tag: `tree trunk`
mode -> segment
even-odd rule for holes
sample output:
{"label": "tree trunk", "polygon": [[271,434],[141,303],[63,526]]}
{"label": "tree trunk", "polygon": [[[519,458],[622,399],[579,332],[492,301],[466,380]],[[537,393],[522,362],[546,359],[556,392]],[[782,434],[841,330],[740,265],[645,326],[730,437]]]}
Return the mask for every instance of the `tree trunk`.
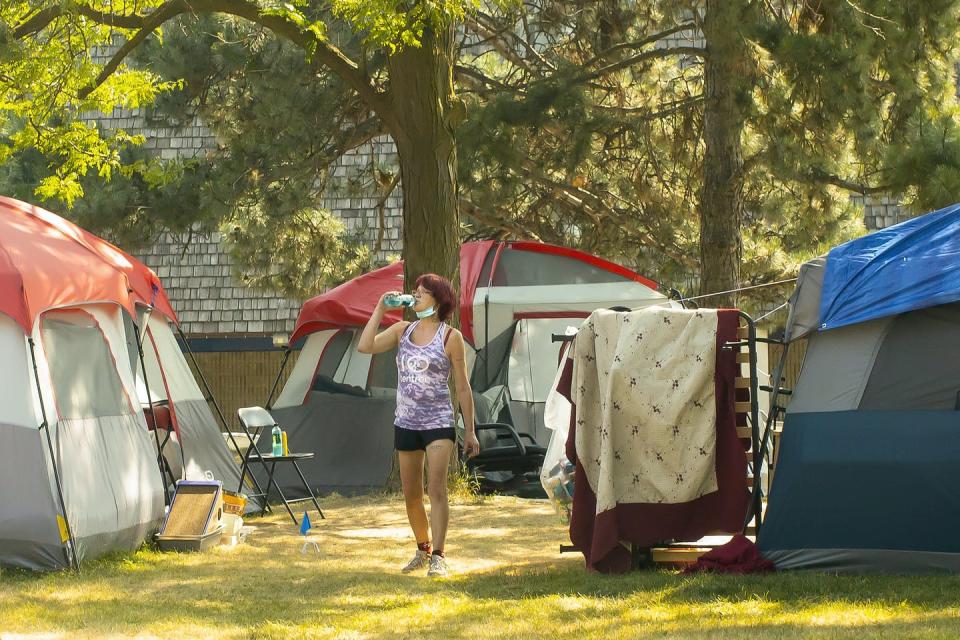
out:
{"label": "tree trunk", "polygon": [[459,216],[457,197],[455,128],[462,119],[463,103],[455,97],[452,76],[454,31],[452,26],[439,33],[426,28],[420,48],[406,47],[389,59],[391,105],[386,121],[397,147],[403,191],[403,252],[406,287],[410,288],[418,275],[430,272],[447,277],[459,289]]}
{"label": "tree trunk", "polygon": [[[741,138],[745,121],[745,105],[750,98],[752,62],[748,48],[739,28],[745,16],[745,2],[729,0],[707,0],[704,18],[704,34],[706,41],[704,127],[705,149],[703,164],[704,173],[700,204],[700,267],[701,294],[732,290],[739,286],[742,251],[741,228],[743,216],[743,190],[744,182]],[[705,299],[705,303],[711,307],[736,306],[736,294]]]}
{"label": "tree trunk", "polygon": [[[460,245],[455,130],[464,115],[464,103],[455,96],[453,81],[454,46],[454,25],[440,32],[425,28],[420,48],[406,47],[389,59],[390,85],[390,102],[387,113],[382,114],[397,147],[403,192],[403,224],[402,231],[405,287],[409,292],[419,274],[434,273],[448,278],[459,292]],[[459,326],[459,305],[455,305],[450,323]],[[453,455],[450,462],[452,473],[458,468],[458,456]],[[459,405],[451,383],[451,395],[455,410]]]}

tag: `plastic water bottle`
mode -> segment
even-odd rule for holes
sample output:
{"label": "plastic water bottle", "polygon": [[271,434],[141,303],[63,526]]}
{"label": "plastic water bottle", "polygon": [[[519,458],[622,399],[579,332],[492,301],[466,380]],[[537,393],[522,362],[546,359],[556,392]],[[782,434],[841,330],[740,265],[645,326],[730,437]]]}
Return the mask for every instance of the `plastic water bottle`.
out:
{"label": "plastic water bottle", "polygon": [[283,456],[282,431],[278,425],[274,425],[272,429],[272,455],[277,456]]}
{"label": "plastic water bottle", "polygon": [[397,295],[393,295],[387,296],[384,300],[384,304],[388,307],[411,307],[415,304],[415,300],[413,296],[409,294],[399,294]]}

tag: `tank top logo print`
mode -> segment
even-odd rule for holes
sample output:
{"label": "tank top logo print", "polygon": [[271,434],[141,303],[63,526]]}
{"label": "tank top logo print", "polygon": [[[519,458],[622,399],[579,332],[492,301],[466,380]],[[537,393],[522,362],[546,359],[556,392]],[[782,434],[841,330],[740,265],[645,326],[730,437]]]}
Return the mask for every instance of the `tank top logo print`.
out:
{"label": "tank top logo print", "polygon": [[426,345],[417,345],[411,341],[410,336],[418,323],[414,322],[408,327],[401,338],[397,352],[398,382],[396,424],[400,427],[417,430],[450,427],[453,423],[453,413],[448,385],[450,362],[444,350],[444,340],[447,330],[446,324],[442,323],[433,339]]}
{"label": "tank top logo print", "polygon": [[430,363],[428,359],[421,354],[408,354],[403,357],[403,362],[400,366],[400,371],[404,372],[402,376],[406,382],[423,384],[429,382],[429,376],[425,374],[428,371]]}

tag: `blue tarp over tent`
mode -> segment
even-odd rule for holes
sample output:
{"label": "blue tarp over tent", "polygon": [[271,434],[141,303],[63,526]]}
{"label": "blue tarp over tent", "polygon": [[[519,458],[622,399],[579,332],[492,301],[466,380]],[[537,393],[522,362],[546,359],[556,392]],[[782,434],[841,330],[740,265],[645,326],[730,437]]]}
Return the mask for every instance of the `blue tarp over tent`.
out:
{"label": "blue tarp over tent", "polygon": [[904,222],[832,249],[828,256],[805,263],[792,297],[788,334],[792,339],[807,338],[801,373],[792,390],[780,439],[766,515],[758,533],[758,547],[780,569],[815,568],[833,571],[960,571],[960,445],[960,204]]}
{"label": "blue tarp over tent", "polygon": [[820,330],[833,329],[874,319],[960,300],[960,203],[904,222],[841,245],[830,251],[826,264],[820,304]]}

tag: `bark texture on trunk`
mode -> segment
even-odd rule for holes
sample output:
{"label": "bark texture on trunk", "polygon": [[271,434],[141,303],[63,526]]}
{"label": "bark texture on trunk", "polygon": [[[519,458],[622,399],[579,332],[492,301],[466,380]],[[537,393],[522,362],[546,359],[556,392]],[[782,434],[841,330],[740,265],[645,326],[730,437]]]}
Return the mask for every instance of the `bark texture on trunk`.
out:
{"label": "bark texture on trunk", "polygon": [[[743,217],[743,193],[744,181],[741,139],[745,122],[746,104],[749,99],[753,64],[747,44],[740,31],[745,9],[745,2],[730,0],[707,0],[704,18],[704,34],[706,41],[704,127],[705,148],[703,185],[700,201],[700,260],[701,294],[735,289],[739,286],[742,251],[741,228]],[[736,295],[707,298],[704,302],[711,307],[736,306]]]}
{"label": "bark texture on trunk", "polygon": [[419,48],[407,47],[390,58],[390,113],[386,120],[397,146],[403,190],[403,252],[407,287],[411,287],[418,274],[432,272],[447,277],[458,287],[460,246],[456,172],[457,168],[455,129],[462,116],[462,102],[455,97],[452,77],[454,32],[452,27],[439,32],[426,29]]}
{"label": "bark texture on trunk", "polygon": [[[440,31],[425,28],[420,48],[407,47],[389,58],[390,85],[389,106],[383,116],[397,147],[403,191],[403,226],[402,230],[405,288],[409,291],[418,276],[424,273],[434,273],[448,278],[459,292],[460,243],[455,130],[463,117],[463,102],[455,96],[453,80],[454,48],[454,25]],[[448,323],[459,326],[459,308],[457,304]],[[455,453],[450,460],[451,474],[458,471],[458,457]],[[451,383],[451,395],[456,412],[458,404],[455,390]],[[399,486],[398,478],[391,477],[391,485]]]}

